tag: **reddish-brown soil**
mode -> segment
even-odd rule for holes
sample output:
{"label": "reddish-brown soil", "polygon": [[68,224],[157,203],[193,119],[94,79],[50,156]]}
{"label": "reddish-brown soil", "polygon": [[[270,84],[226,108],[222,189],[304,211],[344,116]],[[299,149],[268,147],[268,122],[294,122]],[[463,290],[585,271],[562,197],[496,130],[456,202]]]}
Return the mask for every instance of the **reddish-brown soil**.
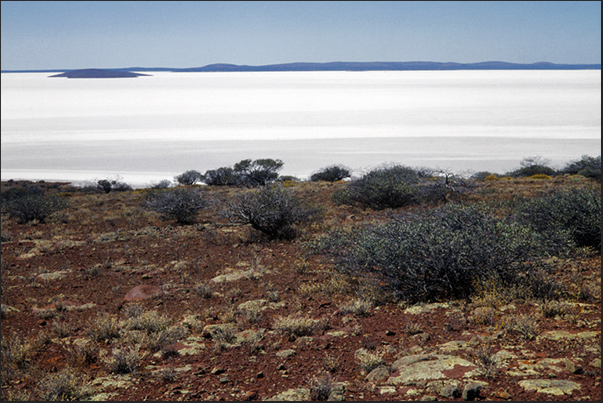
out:
{"label": "reddish-brown soil", "polygon": [[[394,393],[381,394],[386,381],[368,382],[354,354],[359,348],[381,352],[388,366],[405,354],[438,353],[445,342],[460,340],[470,343],[453,353],[477,365],[476,350],[485,346],[493,354],[505,348],[517,356],[490,374],[473,378],[488,383],[480,392],[479,400],[601,400],[600,319],[600,254],[590,254],[568,261],[559,261],[556,277],[571,289],[581,286],[591,290],[590,298],[568,302],[575,308],[569,316],[543,317],[537,300],[513,300],[514,309],[494,305],[491,323],[475,320],[480,301],[447,301],[451,304],[417,315],[408,312],[403,304],[385,303],[371,310],[368,316],[341,315],[342,304],[371,291],[367,284],[338,275],[327,261],[306,253],[302,243],[331,228],[385,219],[392,211],[382,212],[332,204],[330,194],[346,184],[304,183],[292,186],[304,200],[324,206],[325,217],[310,226],[295,241],[268,241],[244,226],[232,226],[219,212],[231,194],[245,190],[232,188],[208,189],[206,195],[213,203],[200,214],[195,225],[179,225],[141,207],[145,191],[87,195],[65,189],[65,185],[46,184],[51,192],[62,192],[70,201],[69,208],[50,217],[45,224],[20,224],[7,216],[2,216],[2,305],[13,308],[2,312],[2,344],[18,335],[29,356],[25,364],[11,367],[2,353],[2,399],[40,399],[40,380],[71,367],[82,384],[94,385],[94,379],[111,375],[103,357],[116,346],[128,345],[127,337],[93,343],[99,347],[88,362],[75,364],[69,348],[75,340],[89,338],[96,319],[105,314],[123,321],[129,305],[139,304],[147,311],[155,311],[170,318],[175,325],[194,314],[200,324],[187,328],[187,334],[170,348],[173,352],[185,347],[187,337],[199,336],[207,347],[196,355],[166,354],[154,357],[143,342],[140,366],[134,374],[115,376],[130,380],[126,387],[105,387],[93,393],[107,393],[108,400],[265,400],[292,388],[309,387],[315,379],[329,373],[335,382],[345,382],[345,400],[419,400],[425,396],[437,396],[438,400],[450,400],[429,389],[427,384],[412,386],[419,394],[407,395],[408,386],[397,387]],[[547,188],[573,186],[571,179],[555,181],[510,180],[486,182],[471,198],[478,200],[508,198],[519,194],[534,195]],[[526,315],[537,320],[537,335],[553,330],[572,332],[599,332],[589,339],[551,340],[539,337],[528,340],[520,334],[504,331],[503,317]],[[258,344],[222,347],[201,330],[208,324],[232,323],[238,330],[267,329]],[[309,337],[291,337],[276,330],[277,319],[294,313],[328,323]],[[519,385],[519,380],[552,378],[577,382],[581,387],[570,394],[558,395],[527,391]],[[572,372],[565,366],[525,376],[509,375],[509,371],[546,358],[566,358],[583,369]],[[195,288],[224,273],[253,269],[258,274],[233,281],[213,283],[213,297],[205,298]],[[276,309],[265,309],[252,321],[236,308],[240,303],[264,298],[283,303]],[[123,300],[130,290],[143,284],[151,297],[133,301]],[[464,388],[463,367],[445,374]],[[157,369],[180,369],[171,378],[158,376]],[[296,350],[294,355],[282,359],[275,353],[289,349]],[[459,310],[455,324],[447,314],[452,309]],[[42,274],[61,272],[62,278],[50,278]],[[408,330],[414,325],[417,335]]]}

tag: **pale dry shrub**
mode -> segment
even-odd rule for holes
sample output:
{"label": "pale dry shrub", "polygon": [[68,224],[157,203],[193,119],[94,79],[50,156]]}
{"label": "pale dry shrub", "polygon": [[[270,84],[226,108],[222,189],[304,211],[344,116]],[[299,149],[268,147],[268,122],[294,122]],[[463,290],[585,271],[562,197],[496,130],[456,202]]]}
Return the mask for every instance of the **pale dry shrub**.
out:
{"label": "pale dry shrub", "polygon": [[382,365],[385,365],[385,361],[382,356],[381,352],[374,351],[370,351],[364,348],[356,351],[354,355],[359,364],[359,365],[363,372],[370,373],[374,369]]}
{"label": "pale dry shrub", "polygon": [[373,306],[373,302],[362,299],[356,299],[347,302],[339,306],[339,310],[342,315],[352,314],[355,316],[363,317],[370,316],[372,312]]}
{"label": "pale dry shrub", "polygon": [[129,318],[126,324],[126,329],[131,330],[140,330],[145,332],[149,334],[160,332],[165,330],[168,328],[172,321],[169,317],[160,314],[156,311],[147,311],[136,317]]}
{"label": "pale dry shrub", "polygon": [[87,387],[83,385],[83,381],[70,369],[65,369],[57,373],[47,375],[43,380],[41,380],[38,386],[40,398],[44,401],[74,401],[84,400],[92,394],[92,391]]}
{"label": "pale dry shrub", "polygon": [[323,367],[327,372],[332,373],[336,373],[340,365],[340,362],[341,354],[338,356],[333,355],[335,354],[326,353],[323,359]]}
{"label": "pale dry shrub", "polygon": [[199,283],[195,288],[195,292],[200,296],[203,298],[208,299],[212,298],[214,294],[214,290],[212,285],[205,283]]}
{"label": "pale dry shrub", "polygon": [[319,377],[314,377],[310,382],[310,399],[313,401],[324,401],[328,400],[332,390],[334,386],[334,380],[330,374],[326,374]]}
{"label": "pale dry shrub", "polygon": [[503,326],[505,330],[509,333],[514,334],[519,334],[527,340],[531,340],[535,339],[538,334],[539,328],[538,324],[536,319],[530,316],[521,314],[523,315],[517,316],[508,316],[503,319]]}
{"label": "pale dry shrub", "polygon": [[96,318],[89,330],[88,334],[92,340],[99,341],[107,341],[109,342],[113,339],[118,339],[121,335],[120,330],[117,318],[114,317],[107,314],[104,314]]}
{"label": "pale dry shrub", "polygon": [[422,331],[421,327],[418,323],[412,322],[407,322],[403,327],[404,332],[408,335],[411,336],[417,334],[422,333]]}
{"label": "pale dry shrub", "polygon": [[97,345],[91,342],[80,344],[76,344],[67,348],[68,356],[68,361],[72,367],[80,368],[89,366],[91,364],[96,360],[96,356],[98,355],[99,349]]}
{"label": "pale dry shrub", "polygon": [[132,347],[124,347],[124,346],[112,350],[110,357],[103,357],[103,361],[105,362],[107,369],[110,373],[121,374],[136,373],[140,367],[143,359],[144,359],[146,354],[140,352],[140,345],[136,345]]}
{"label": "pale dry shrub", "polygon": [[496,374],[498,370],[496,361],[492,355],[489,346],[479,345],[473,350],[472,354],[476,359],[478,365],[483,372],[486,378],[493,378]]}
{"label": "pale dry shrub", "polygon": [[557,316],[563,317],[567,315],[576,315],[577,311],[575,306],[567,302],[561,301],[556,301],[546,301],[540,305],[539,309],[542,314],[545,318],[553,318]]}
{"label": "pale dry shrub", "polygon": [[273,326],[277,332],[290,336],[311,336],[317,329],[318,321],[313,319],[293,314],[285,317],[281,316],[277,317]]}

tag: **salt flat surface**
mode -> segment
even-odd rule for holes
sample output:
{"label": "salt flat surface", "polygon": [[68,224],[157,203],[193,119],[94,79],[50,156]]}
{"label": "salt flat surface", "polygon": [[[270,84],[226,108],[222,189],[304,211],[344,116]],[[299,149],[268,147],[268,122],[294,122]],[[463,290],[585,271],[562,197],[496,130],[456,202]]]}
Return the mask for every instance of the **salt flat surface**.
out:
{"label": "salt flat surface", "polygon": [[205,170],[233,164],[244,158],[278,158],[286,162],[282,173],[304,178],[319,168],[336,163],[346,164],[357,172],[388,162],[465,171],[486,170],[500,172],[516,168],[524,156],[541,155],[560,167],[584,154],[595,156],[601,154],[601,71],[581,70],[577,71],[450,71],[161,73],[130,79],[80,79],[48,78],[48,73],[2,73],[1,109],[2,179],[88,180],[117,175],[137,186],[172,177],[188,169]]}

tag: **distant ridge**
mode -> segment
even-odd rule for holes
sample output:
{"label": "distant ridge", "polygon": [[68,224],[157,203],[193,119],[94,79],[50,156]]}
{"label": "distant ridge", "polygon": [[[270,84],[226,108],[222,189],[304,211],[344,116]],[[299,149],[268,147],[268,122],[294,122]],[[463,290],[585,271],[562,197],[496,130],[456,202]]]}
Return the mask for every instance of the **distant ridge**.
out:
{"label": "distant ridge", "polygon": [[488,61],[476,63],[437,62],[415,61],[410,62],[335,62],[319,63],[303,62],[252,66],[220,63],[207,65],[202,67],[182,68],[160,67],[136,67],[105,69],[64,70],[59,69],[45,70],[2,70],[2,73],[47,72],[65,72],[55,76],[60,77],[82,78],[75,75],[82,74],[90,74],[94,72],[100,78],[110,77],[117,72],[142,75],[134,72],[214,72],[259,72],[282,71],[394,71],[433,70],[601,70],[601,64],[557,64],[546,62],[540,62],[529,64],[525,64],[496,61]]}
{"label": "distant ridge", "polygon": [[74,70],[68,71],[63,73],[50,76],[48,77],[55,77],[78,78],[132,78],[140,76],[148,76],[148,74],[135,73],[130,71],[119,70],[99,69],[82,69],[78,70]]}

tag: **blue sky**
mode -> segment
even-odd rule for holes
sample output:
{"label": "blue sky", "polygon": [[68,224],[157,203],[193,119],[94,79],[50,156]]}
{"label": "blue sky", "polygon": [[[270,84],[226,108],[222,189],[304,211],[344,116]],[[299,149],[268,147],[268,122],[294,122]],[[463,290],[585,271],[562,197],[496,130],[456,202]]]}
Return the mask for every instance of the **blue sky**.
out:
{"label": "blue sky", "polygon": [[197,67],[215,63],[226,63],[256,65],[295,62],[362,61],[429,61],[466,63],[496,60],[519,63],[546,61],[556,63],[601,63],[601,1],[579,1],[443,2],[429,1],[345,2],[289,2],[133,1],[68,1],[1,1],[1,70],[104,68],[141,66],[146,67]]}

